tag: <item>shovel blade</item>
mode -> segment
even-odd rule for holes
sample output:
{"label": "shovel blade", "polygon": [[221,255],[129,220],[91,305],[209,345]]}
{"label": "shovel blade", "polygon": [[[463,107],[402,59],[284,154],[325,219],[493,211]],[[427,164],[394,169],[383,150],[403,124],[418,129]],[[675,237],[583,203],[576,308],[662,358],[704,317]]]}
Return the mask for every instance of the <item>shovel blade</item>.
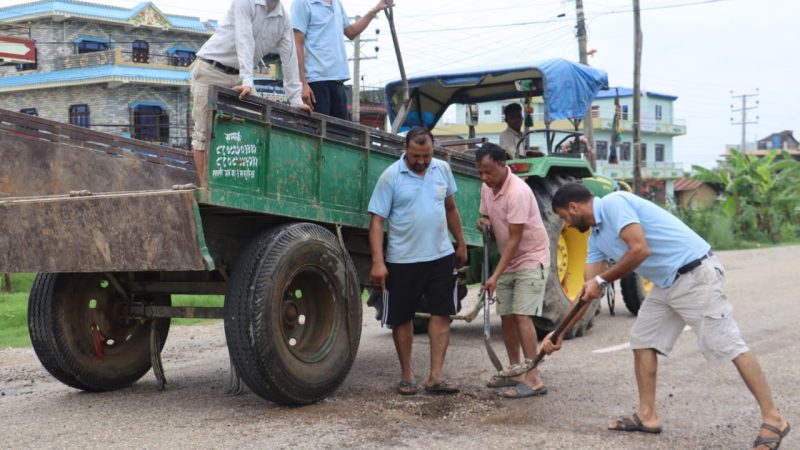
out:
{"label": "shovel blade", "polygon": [[490,360],[497,371],[502,371],[503,367],[498,357],[492,348],[488,339],[484,339],[485,346]]}

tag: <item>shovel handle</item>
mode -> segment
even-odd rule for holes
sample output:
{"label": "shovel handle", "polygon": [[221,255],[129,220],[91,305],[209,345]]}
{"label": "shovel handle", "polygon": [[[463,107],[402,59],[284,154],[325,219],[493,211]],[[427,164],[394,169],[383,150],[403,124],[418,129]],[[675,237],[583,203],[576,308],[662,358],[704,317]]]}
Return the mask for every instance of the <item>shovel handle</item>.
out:
{"label": "shovel handle", "polygon": [[[551,337],[551,341],[556,342],[565,331],[568,325],[575,317],[581,311],[591,302],[585,299],[579,298],[576,305],[561,321],[553,332]],[[537,355],[532,368],[534,368],[544,359],[545,355],[541,350]]]}

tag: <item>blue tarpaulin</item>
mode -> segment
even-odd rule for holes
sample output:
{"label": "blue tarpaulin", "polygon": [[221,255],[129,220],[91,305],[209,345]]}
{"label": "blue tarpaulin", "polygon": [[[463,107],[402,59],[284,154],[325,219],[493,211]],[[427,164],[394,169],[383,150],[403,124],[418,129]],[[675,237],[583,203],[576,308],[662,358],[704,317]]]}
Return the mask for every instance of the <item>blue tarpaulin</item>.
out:
{"label": "blue tarpaulin", "polygon": [[[423,125],[431,129],[438,122],[449,105],[478,103],[491,101],[522,98],[529,94],[534,97],[543,97],[545,123],[563,119],[583,118],[598,91],[607,87],[608,83],[606,72],[562,59],[553,59],[518,65],[466,72],[450,72],[408,79],[411,101],[410,112],[403,125],[407,127]],[[385,86],[387,110],[393,122],[402,101],[402,81],[394,81]]]}

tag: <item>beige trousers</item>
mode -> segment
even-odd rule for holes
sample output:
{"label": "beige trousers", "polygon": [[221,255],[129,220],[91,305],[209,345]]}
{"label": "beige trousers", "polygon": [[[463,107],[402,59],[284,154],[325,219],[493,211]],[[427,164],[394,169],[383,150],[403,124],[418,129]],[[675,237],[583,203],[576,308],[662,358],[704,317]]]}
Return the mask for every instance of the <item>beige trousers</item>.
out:
{"label": "beige trousers", "polygon": [[241,79],[239,75],[229,75],[215,68],[207,62],[198,59],[193,63],[191,88],[192,100],[192,118],[193,122],[192,145],[192,149],[196,151],[206,151],[208,147],[208,128],[211,121],[210,113],[208,107],[208,97],[209,87],[213,85],[231,88],[241,84]]}

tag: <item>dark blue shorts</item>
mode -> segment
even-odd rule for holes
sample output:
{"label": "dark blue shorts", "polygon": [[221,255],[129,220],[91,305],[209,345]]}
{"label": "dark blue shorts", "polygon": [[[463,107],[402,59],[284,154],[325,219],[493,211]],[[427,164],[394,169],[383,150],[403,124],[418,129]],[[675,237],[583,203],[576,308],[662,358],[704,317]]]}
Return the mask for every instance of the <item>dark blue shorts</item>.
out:
{"label": "dark blue shorts", "polygon": [[314,111],[319,113],[346,120],[349,120],[347,108],[347,97],[343,81],[319,81],[308,83],[314,95],[316,102],[314,105]]}
{"label": "dark blue shorts", "polygon": [[398,325],[412,320],[422,297],[425,297],[428,312],[432,315],[445,316],[455,315],[458,307],[456,264],[455,254],[451,254],[442,258],[432,261],[404,264],[386,263],[389,274],[386,283],[387,290],[384,294],[383,323],[390,325]]}

